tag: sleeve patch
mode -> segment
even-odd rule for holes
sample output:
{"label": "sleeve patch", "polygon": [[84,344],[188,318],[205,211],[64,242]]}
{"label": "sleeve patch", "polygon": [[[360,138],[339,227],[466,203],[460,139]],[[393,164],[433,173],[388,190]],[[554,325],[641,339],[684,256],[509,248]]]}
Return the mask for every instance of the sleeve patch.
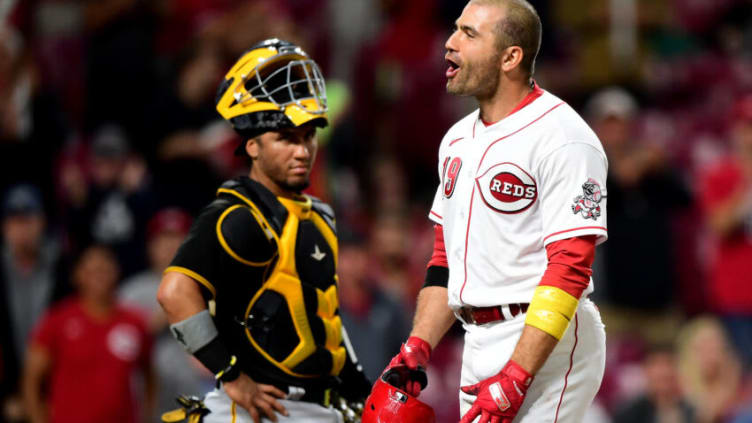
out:
{"label": "sleeve patch", "polygon": [[594,178],[588,178],[582,185],[582,195],[578,195],[575,197],[571,206],[571,210],[575,215],[580,214],[584,220],[590,219],[595,220],[602,215],[602,212],[600,202],[607,196],[602,191],[600,184]]}

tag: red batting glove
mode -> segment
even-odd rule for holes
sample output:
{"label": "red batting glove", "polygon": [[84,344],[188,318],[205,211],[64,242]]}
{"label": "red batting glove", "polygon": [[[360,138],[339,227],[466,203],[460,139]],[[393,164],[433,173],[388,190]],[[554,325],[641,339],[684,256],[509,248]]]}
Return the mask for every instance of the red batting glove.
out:
{"label": "red batting glove", "polygon": [[478,396],[471,408],[462,418],[460,423],[471,423],[477,416],[481,416],[479,423],[510,423],[517,414],[524,400],[527,391],[534,377],[515,362],[510,359],[500,373],[474,385],[461,387],[461,390],[467,394]]}
{"label": "red batting glove", "polygon": [[[399,353],[391,360],[385,371],[397,366],[405,365],[409,368],[414,370],[420,367],[426,368],[432,349],[428,342],[416,336],[411,336],[402,346]],[[408,380],[404,389],[409,395],[416,397],[420,394],[421,388],[420,384],[416,381]]]}

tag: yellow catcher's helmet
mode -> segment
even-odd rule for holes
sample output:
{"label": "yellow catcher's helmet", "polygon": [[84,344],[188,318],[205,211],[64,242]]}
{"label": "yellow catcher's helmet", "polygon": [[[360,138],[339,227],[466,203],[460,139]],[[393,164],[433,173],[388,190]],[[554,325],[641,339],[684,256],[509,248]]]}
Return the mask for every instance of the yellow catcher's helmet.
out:
{"label": "yellow catcher's helmet", "polygon": [[325,81],[318,66],[300,47],[288,42],[274,38],[263,41],[255,45],[240,58],[225,76],[225,80],[219,87],[216,99],[216,110],[228,121],[244,140],[251,138],[268,131],[299,126],[310,122],[319,127],[325,127],[328,123]]}

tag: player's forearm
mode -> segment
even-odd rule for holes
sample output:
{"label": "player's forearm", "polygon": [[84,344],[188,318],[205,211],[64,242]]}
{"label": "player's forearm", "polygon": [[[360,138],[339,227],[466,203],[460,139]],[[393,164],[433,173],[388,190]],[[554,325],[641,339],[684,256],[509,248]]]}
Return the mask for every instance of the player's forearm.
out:
{"label": "player's forearm", "polygon": [[531,374],[535,374],[543,365],[561,337],[567,329],[579,303],[579,299],[589,284],[595,252],[596,235],[586,235],[553,242],[547,245],[548,266],[541,279],[540,285],[536,289],[527,312],[526,324],[511,359]]}
{"label": "player's forearm", "polygon": [[456,319],[451,309],[448,305],[448,299],[447,288],[436,286],[430,286],[422,288],[418,296],[417,307],[413,323],[413,329],[410,336],[416,336],[427,341],[434,349],[452,325]]}
{"label": "player's forearm", "polygon": [[216,379],[225,382],[233,381],[240,374],[237,365],[237,358],[229,351],[220,338],[216,327],[205,302],[198,284],[192,278],[177,272],[169,272],[164,276],[157,294],[157,298],[167,315],[171,331],[187,352],[195,356],[208,370],[214,374]]}
{"label": "player's forearm", "polygon": [[169,272],[164,275],[157,294],[157,299],[167,315],[167,319],[171,324],[179,322],[188,318],[206,309],[206,304],[198,284],[189,277],[180,273],[174,272]]}
{"label": "player's forearm", "polygon": [[48,421],[47,416],[47,408],[45,399],[42,394],[42,387],[49,363],[49,359],[45,351],[34,345],[32,345],[29,350],[27,361],[24,371],[24,376],[22,382],[22,391],[24,404],[27,411],[30,423],[45,423]]}
{"label": "player's forearm", "polygon": [[535,375],[543,365],[559,341],[553,336],[540,329],[529,325],[525,325],[521,336],[510,359],[514,361],[531,374]]}
{"label": "player's forearm", "polygon": [[24,389],[24,405],[28,415],[29,423],[47,423],[48,419],[47,406],[41,394],[41,384],[34,383],[35,386],[32,393]]}

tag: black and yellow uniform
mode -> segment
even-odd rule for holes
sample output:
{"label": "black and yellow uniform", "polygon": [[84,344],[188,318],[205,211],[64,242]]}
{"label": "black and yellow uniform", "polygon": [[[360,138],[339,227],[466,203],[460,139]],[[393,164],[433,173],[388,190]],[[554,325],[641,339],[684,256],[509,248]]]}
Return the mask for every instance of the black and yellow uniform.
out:
{"label": "black and yellow uniform", "polygon": [[201,212],[167,271],[180,272],[192,278],[200,284],[210,307],[220,340],[237,359],[241,370],[257,382],[275,385],[285,390],[290,386],[302,387],[311,395],[331,388],[338,389],[343,396],[361,400],[368,395],[370,384],[351,361],[342,339],[342,326],[338,310],[336,265],[337,261],[337,241],[333,211],[329,206],[314,198],[303,195],[296,199],[278,198],[262,185],[246,176],[225,182],[219,189],[216,199]]}

